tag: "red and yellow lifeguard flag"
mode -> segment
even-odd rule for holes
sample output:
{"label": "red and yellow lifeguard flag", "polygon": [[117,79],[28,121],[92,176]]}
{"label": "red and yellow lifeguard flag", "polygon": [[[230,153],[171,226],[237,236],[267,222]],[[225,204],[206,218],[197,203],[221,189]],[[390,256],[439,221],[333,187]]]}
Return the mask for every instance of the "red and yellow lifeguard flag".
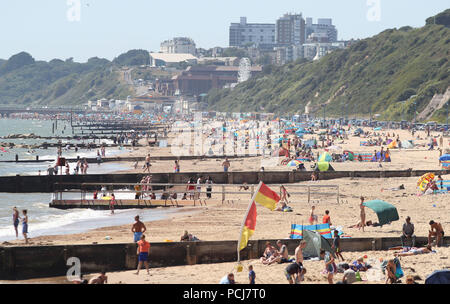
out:
{"label": "red and yellow lifeguard flag", "polygon": [[254,201],[259,204],[268,208],[273,211],[276,207],[276,205],[280,200],[280,196],[275,192],[268,187],[268,186],[261,182],[257,192],[255,196]]}
{"label": "red and yellow lifeguard flag", "polygon": [[255,202],[253,200],[250,207],[246,217],[244,221],[244,224],[241,230],[241,234],[239,250],[241,250],[247,247],[247,245],[248,241],[253,234],[255,230],[256,226],[256,223],[257,211]]}
{"label": "red and yellow lifeguard flag", "polygon": [[241,228],[241,234],[238,245],[238,261],[239,259],[239,251],[247,247],[248,241],[253,234],[255,230],[256,226],[256,220],[257,214],[256,203],[266,207],[273,211],[276,207],[276,205],[280,199],[279,195],[268,187],[264,183],[260,182],[249,206]]}

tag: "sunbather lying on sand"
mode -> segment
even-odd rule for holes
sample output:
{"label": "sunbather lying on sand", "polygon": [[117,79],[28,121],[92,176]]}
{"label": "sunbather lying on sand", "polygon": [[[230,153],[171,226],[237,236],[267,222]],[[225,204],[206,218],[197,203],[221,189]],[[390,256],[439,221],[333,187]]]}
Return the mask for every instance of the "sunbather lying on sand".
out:
{"label": "sunbather lying on sand", "polygon": [[408,248],[400,252],[395,252],[394,255],[397,256],[411,256],[421,254],[431,253],[432,251],[432,249],[430,245],[428,245],[428,246],[420,248],[413,247],[408,250]]}

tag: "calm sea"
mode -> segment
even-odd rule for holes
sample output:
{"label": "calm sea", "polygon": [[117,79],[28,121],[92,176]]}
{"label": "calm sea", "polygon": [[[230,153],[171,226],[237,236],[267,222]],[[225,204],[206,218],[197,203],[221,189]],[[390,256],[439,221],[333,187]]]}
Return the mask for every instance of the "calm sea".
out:
{"label": "calm sea", "polygon": [[[15,205],[20,210],[27,209],[29,217],[29,237],[48,235],[78,233],[97,228],[133,223],[134,217],[139,214],[145,221],[152,221],[162,219],[177,210],[169,209],[141,210],[117,210],[115,216],[110,216],[109,211],[97,211],[84,209],[68,211],[48,208],[53,195],[46,193],[20,194],[0,193],[0,242],[16,239],[12,223],[12,209]],[[28,134],[33,133],[40,136],[50,136],[54,135],[71,136],[72,132],[68,122],[58,121],[58,129],[52,134],[52,127],[53,121],[47,120],[15,119],[0,119],[0,136],[6,136],[10,134]],[[52,161],[40,163],[0,163],[0,176],[23,175],[37,175],[40,171],[44,176],[48,167],[55,163]],[[14,160],[17,153],[20,159],[35,159],[37,154],[41,159],[55,159],[57,152],[55,148],[46,150],[40,149],[33,150],[20,148],[0,148],[0,160]],[[100,165],[91,164],[87,173],[105,174],[130,169],[121,163],[104,163]],[[85,157],[96,157],[97,150],[80,150],[76,152],[72,150],[63,151],[63,156],[68,158]],[[16,144],[38,144],[44,142],[56,142],[56,140],[28,139],[0,139],[0,142],[12,142]],[[106,149],[106,156],[127,152],[122,149]],[[110,143],[110,141],[103,140],[101,142]],[[73,169],[74,164],[70,164]]]}

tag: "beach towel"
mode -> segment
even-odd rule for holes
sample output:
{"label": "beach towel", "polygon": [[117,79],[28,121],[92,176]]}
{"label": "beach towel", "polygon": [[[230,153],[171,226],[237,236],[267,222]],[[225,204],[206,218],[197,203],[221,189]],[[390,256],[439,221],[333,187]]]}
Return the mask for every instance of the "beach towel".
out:
{"label": "beach towel", "polygon": [[373,154],[371,153],[355,153],[355,158],[357,161],[360,155],[361,157],[363,162],[368,162],[372,161]]}

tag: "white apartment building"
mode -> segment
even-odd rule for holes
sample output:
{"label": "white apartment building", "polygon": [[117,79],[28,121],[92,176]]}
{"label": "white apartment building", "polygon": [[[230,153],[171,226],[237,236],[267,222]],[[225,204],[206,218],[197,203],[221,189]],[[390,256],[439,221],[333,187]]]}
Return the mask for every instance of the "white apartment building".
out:
{"label": "white apartment building", "polygon": [[176,54],[190,54],[195,56],[196,52],[196,45],[194,41],[190,38],[184,37],[176,37],[171,40],[167,40],[161,43],[160,47],[160,51],[163,53]]}
{"label": "white apartment building", "polygon": [[240,17],[240,23],[231,23],[229,30],[229,47],[243,47],[252,44],[255,46],[271,48],[276,44],[275,29],[275,24],[263,23],[247,23],[247,17]]}

